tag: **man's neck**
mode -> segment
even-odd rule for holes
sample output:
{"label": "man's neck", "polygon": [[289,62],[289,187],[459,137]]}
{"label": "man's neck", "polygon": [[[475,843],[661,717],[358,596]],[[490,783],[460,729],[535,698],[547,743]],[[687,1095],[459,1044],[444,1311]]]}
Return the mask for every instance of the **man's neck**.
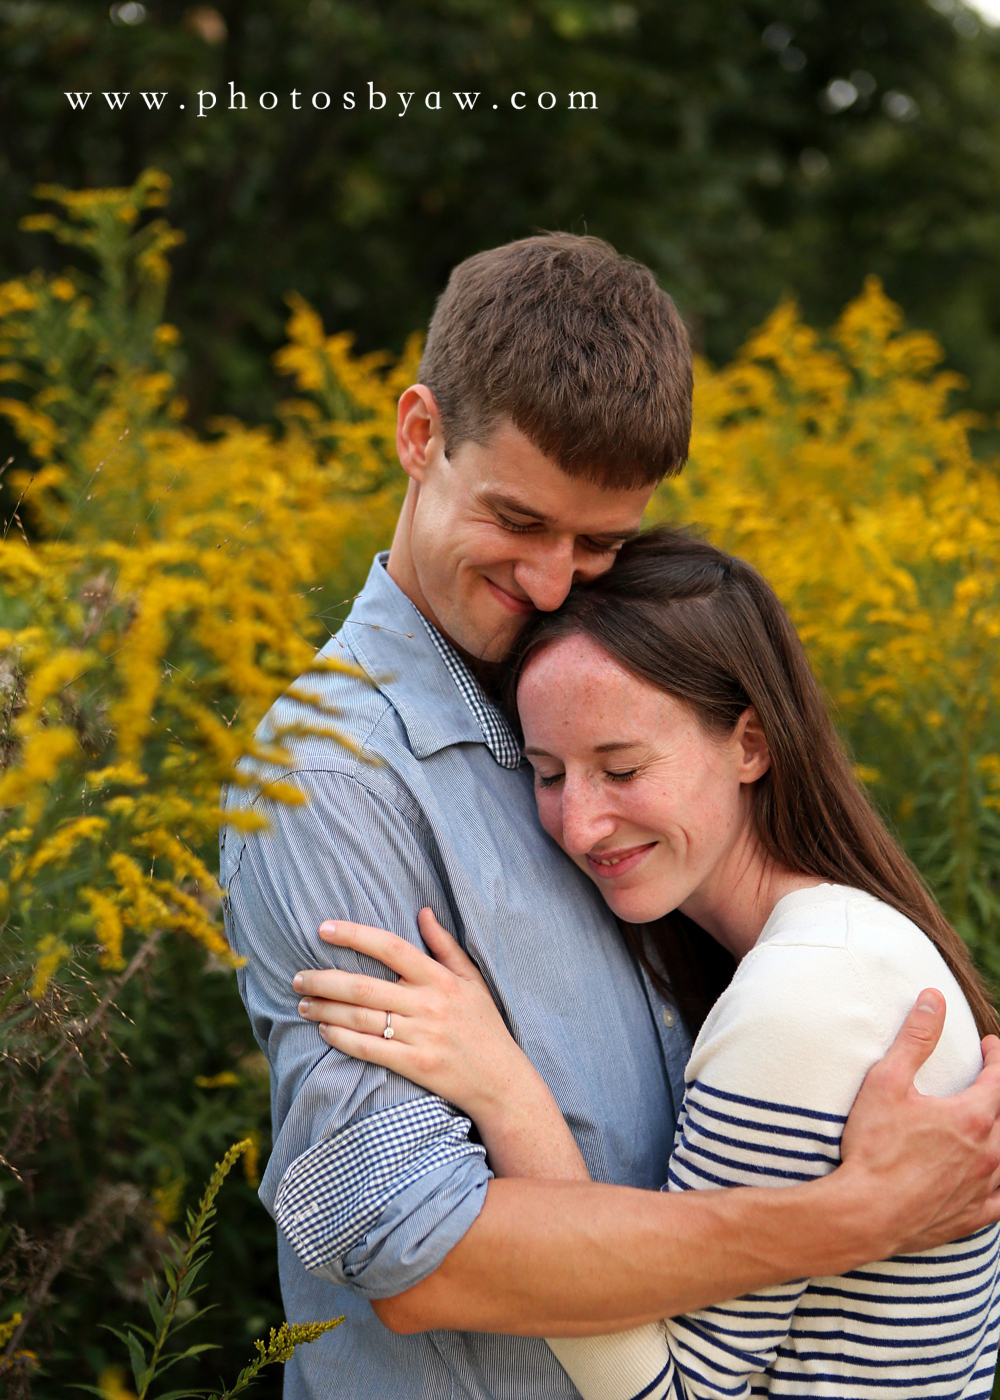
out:
{"label": "man's neck", "polygon": [[396,527],[386,566],[389,576],[428,622],[433,626],[464,661],[490,700],[502,706],[509,670],[507,663],[486,661],[470,653],[452,638],[441,624],[421,588],[408,546],[410,496],[409,491]]}

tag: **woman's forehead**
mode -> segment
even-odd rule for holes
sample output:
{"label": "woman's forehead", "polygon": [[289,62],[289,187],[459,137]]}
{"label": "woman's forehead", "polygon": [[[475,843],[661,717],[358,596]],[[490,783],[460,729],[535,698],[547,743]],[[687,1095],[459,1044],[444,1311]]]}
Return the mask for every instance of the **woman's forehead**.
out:
{"label": "woman's forehead", "polygon": [[557,724],[564,730],[586,731],[611,719],[632,721],[631,726],[661,724],[690,708],[674,697],[624,667],[593,639],[583,634],[574,634],[549,642],[528,659],[518,687],[518,707],[526,733],[540,724]]}

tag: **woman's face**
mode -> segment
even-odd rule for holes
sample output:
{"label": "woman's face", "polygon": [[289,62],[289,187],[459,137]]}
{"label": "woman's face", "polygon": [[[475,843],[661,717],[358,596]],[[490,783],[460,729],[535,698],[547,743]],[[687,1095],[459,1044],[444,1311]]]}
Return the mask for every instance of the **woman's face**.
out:
{"label": "woman's face", "polygon": [[758,858],[750,824],[750,785],[768,768],[767,748],[752,709],[747,711],[729,737],[709,733],[689,706],[626,671],[590,638],[575,635],[543,647],[529,662],[518,689],[518,706],[524,731],[526,753],[534,767],[536,799],[542,825],[579,867],[594,879],[612,910],[628,922],[644,923],[678,908],[710,927],[713,909]]}

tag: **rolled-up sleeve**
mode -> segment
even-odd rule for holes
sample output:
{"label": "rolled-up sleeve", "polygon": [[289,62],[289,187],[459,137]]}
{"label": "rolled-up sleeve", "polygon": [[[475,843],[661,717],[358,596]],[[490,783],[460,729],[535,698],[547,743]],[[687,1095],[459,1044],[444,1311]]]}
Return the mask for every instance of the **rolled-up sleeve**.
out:
{"label": "rolled-up sleeve", "polygon": [[[271,1063],[274,1147],[259,1194],[306,1270],[374,1298],[396,1295],[430,1275],[467,1231],[482,1207],[489,1175],[482,1146],[470,1140],[470,1123],[450,1105],[387,1070],[351,1058],[325,1045],[315,1026],[300,1019],[291,978],[304,967],[333,967],[385,976],[385,968],[360,954],[323,943],[316,930],[323,919],[342,918],[389,929],[420,944],[415,915],[426,904],[457,934],[431,838],[418,808],[384,778],[364,781],[354,771],[299,770],[289,778],[306,798],[302,806],[267,804],[268,829],[244,835],[231,825],[224,833],[221,859],[227,929],[233,949],[246,961],[240,972],[241,991],[258,1041]],[[228,806],[249,805],[253,795],[231,789]]]}

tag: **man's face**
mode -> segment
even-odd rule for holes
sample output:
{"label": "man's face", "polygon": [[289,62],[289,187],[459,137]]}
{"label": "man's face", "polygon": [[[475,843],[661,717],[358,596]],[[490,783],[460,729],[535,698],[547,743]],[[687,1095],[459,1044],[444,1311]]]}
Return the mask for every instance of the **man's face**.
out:
{"label": "man's face", "polygon": [[418,480],[415,474],[390,560],[390,572],[433,623],[470,656],[493,662],[503,660],[533,612],[558,609],[574,582],[592,579],[610,568],[623,541],[637,531],[652,489],[611,490],[568,476],[508,421],[497,427],[484,446],[467,440],[446,458],[440,436],[430,437]]}

